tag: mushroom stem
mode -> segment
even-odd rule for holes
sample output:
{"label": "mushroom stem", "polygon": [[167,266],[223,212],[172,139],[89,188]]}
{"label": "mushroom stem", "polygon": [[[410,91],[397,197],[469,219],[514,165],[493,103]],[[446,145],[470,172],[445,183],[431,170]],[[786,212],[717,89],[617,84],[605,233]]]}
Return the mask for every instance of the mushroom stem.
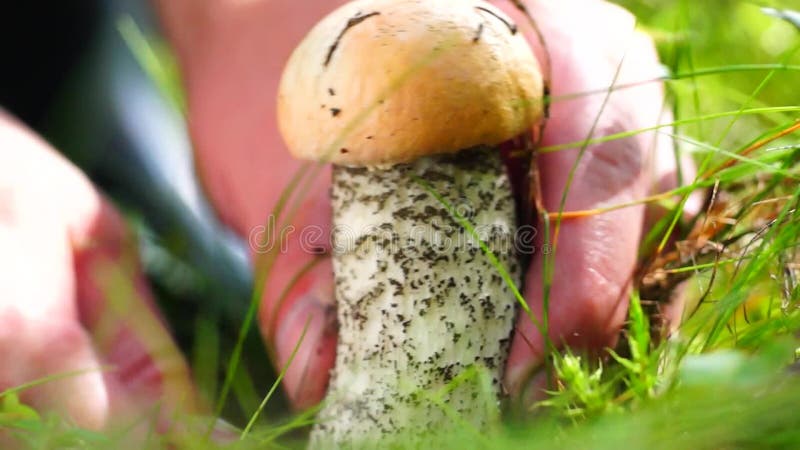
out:
{"label": "mushroom stem", "polygon": [[[402,436],[403,441],[432,438],[430,433],[439,433],[454,420],[447,415],[454,411],[462,420],[484,429],[499,406],[497,401],[515,315],[515,298],[510,288],[480,248],[480,243],[454,220],[447,206],[427,189],[432,189],[473,225],[476,233],[511,275],[514,283],[519,283],[520,266],[514,250],[515,212],[510,182],[496,147],[480,146],[449,155],[423,157],[411,163],[382,167],[355,167],[335,166],[332,196],[334,216],[334,266],[339,325],[337,357],[328,394],[312,436],[312,448],[327,444],[346,445]],[[490,387],[473,380],[457,384],[453,379],[474,366],[486,368],[490,377]],[[440,395],[441,402],[447,411],[430,399]]]}

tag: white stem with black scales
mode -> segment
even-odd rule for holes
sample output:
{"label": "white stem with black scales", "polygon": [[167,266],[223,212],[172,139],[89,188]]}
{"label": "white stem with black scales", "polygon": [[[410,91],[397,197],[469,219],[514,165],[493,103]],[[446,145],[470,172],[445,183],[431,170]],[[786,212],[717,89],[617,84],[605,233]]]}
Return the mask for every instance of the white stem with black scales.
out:
{"label": "white stem with black scales", "polygon": [[339,325],[337,357],[328,394],[312,435],[312,446],[350,444],[402,436],[403,442],[428,439],[453,421],[432,399],[469,367],[484,367],[490,376],[489,388],[473,380],[462,383],[441,397],[442,404],[468,422],[483,429],[493,412],[497,411],[501,380],[515,315],[515,299],[512,290],[481,249],[478,241],[458,224],[446,206],[427,189],[431,189],[467,218],[510,275],[513,283],[519,284],[520,266],[514,251],[515,211],[510,182],[497,149],[483,146],[448,155],[424,157],[412,163],[383,167],[355,167],[335,166],[332,196],[334,215],[334,266]]}

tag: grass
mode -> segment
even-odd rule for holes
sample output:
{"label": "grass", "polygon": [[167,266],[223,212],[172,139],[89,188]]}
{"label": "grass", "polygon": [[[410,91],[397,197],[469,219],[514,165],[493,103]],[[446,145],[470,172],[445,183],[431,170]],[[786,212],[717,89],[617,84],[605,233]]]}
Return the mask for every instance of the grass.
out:
{"label": "grass", "polygon": [[[642,243],[639,269],[621,342],[600,362],[568,350],[550,353],[549,365],[555,379],[548,397],[527,411],[515,411],[480,439],[455,416],[452,432],[444,434],[444,447],[552,448],[636,449],[800,448],[800,415],[795,413],[800,400],[800,333],[800,139],[800,93],[798,89],[800,18],[780,2],[711,2],[630,0],[619,2],[636,13],[640,26],[653,36],[670,75],[664,77],[675,111],[674,132],[676,154],[691,153],[699,165],[698,176],[674,191],[642,200],[665,208],[668,212],[650,231]],[[223,333],[207,317],[193,318],[196,331],[193,367],[200,390],[213,402],[215,415],[231,418],[242,428],[226,449],[303,447],[303,430],[314,422],[314,410],[297,415],[264,411],[285,371],[284,366],[264,396],[248,373],[244,339],[253,320],[260,292],[276,256],[268,254],[258,262],[257,287],[232,348],[222,348]],[[42,379],[0,393],[0,426],[13,430],[25,448],[114,448],[125,440],[125,433],[95,433],[79,429],[52,414],[36,411],[19,402],[18,392],[51,379]],[[122,20],[119,28],[143,66],[181,112],[185,103],[170,60],[161,47],[142,36],[131,21]],[[274,211],[288,224],[318,167],[309,165],[299,172]],[[222,448],[204,433],[149,436],[142,448]],[[657,312],[659,305],[678,296],[686,303],[683,325],[668,339],[664,339]],[[617,205],[594,211],[565,211],[547,213],[548,235],[554,235],[560,221],[631,205]],[[699,190],[707,193],[703,211],[693,219],[682,218],[686,198]],[[648,128],[538,150],[552,152],[625,138]],[[209,421],[178,417],[190,427],[205,430]],[[604,95],[627,86],[614,85],[601,92],[575,93],[569,96]],[[481,382],[478,370],[456,382]],[[230,414],[230,392],[243,417]],[[456,221],[469,231],[470,223],[454,211]],[[426,396],[435,403],[438,397],[434,391]]]}

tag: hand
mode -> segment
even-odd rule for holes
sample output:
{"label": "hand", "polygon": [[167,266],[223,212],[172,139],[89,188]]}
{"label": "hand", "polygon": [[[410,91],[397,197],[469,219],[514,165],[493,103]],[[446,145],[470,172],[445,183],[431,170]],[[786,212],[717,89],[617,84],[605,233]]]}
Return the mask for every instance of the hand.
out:
{"label": "hand", "polygon": [[118,214],[97,192],[81,172],[25,127],[0,111],[0,279],[0,392],[52,376],[59,377],[21,392],[22,399],[41,411],[56,410],[86,429],[100,429],[110,425],[112,416],[122,425],[134,420],[133,416],[160,404],[162,419],[178,404],[191,413],[195,407],[187,367],[155,312],[151,298],[138,264],[136,246]]}
{"label": "hand", "polygon": [[[222,219],[255,245],[263,235],[263,226],[301,163],[290,158],[276,129],[275,96],[282,68],[292,49],[315,22],[343,1],[292,2],[287,0],[239,2],[208,1],[192,13],[178,3],[164,0],[160,4],[166,27],[178,52],[188,92],[190,129],[196,150],[197,168],[204,185]],[[298,231],[308,226],[320,226],[324,232],[317,241],[303,245],[292,235],[285,251],[278,251],[265,285],[259,321],[263,335],[281,368],[285,365],[308,319],[309,329],[283,383],[296,408],[309,407],[323,397],[334,357],[336,337],[330,257],[309,252],[310,247],[326,248],[331,213],[328,202],[329,172],[312,173],[310,185],[298,184],[298,208],[287,206],[276,222],[279,231],[288,211],[295,211],[289,223]],[[549,338],[555,345],[595,351],[613,344],[625,317],[628,294],[644,220],[645,207],[640,205],[562,222],[559,230],[549,313]],[[635,31],[634,18],[621,9],[603,2],[573,0],[559,2],[531,1],[528,6],[547,42],[546,53],[525,18],[507,1],[494,2],[515,19],[543,61],[549,53],[553,97],[605,88],[611,85],[656,78],[660,72],[656,54],[649,39]],[[588,147],[577,164],[564,206],[565,211],[582,210],[630,202],[643,198],[657,182],[663,187],[674,183],[671,141],[652,132]],[[614,92],[607,100],[605,92],[554,102],[541,144],[548,146],[666,123],[672,119],[665,111],[662,87],[658,82]],[[527,317],[520,316],[508,363],[506,384],[514,392],[522,392],[529,386],[530,378],[543,364],[545,340]],[[580,150],[575,148],[541,155],[539,159],[544,207],[557,212]],[[542,317],[542,252],[537,252],[527,275],[525,297],[538,316]],[[253,257],[258,258],[263,248],[252,245]],[[546,244],[539,233],[537,250]]]}

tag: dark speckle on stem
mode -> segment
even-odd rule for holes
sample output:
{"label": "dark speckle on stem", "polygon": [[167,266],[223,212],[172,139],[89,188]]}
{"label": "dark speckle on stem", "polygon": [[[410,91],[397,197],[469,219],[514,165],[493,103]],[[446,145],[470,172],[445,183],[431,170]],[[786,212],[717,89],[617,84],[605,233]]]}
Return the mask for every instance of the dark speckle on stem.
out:
{"label": "dark speckle on stem", "polygon": [[[416,392],[442,388],[473,366],[488,372],[494,393],[501,393],[500,381],[513,325],[515,301],[503,279],[478,245],[477,238],[486,244],[517,285],[520,273],[513,246],[505,245],[513,235],[515,216],[511,187],[497,149],[483,146],[461,150],[458,154],[425,157],[411,163],[376,167],[334,166],[332,183],[333,243],[351,243],[333,249],[339,334],[336,367],[332,374],[328,398],[343,400],[329,402],[320,414],[322,426],[316,427],[315,436],[344,442],[353,437],[395,435],[436,429],[449,420],[440,409],[421,398]],[[474,401],[485,388],[466,382],[449,391],[443,401],[482,427],[487,423]],[[446,205],[468,204],[475,214],[469,215],[477,236],[465,232]],[[353,390],[364,373],[370,375],[370,385]],[[413,393],[404,387],[410,381]]]}

